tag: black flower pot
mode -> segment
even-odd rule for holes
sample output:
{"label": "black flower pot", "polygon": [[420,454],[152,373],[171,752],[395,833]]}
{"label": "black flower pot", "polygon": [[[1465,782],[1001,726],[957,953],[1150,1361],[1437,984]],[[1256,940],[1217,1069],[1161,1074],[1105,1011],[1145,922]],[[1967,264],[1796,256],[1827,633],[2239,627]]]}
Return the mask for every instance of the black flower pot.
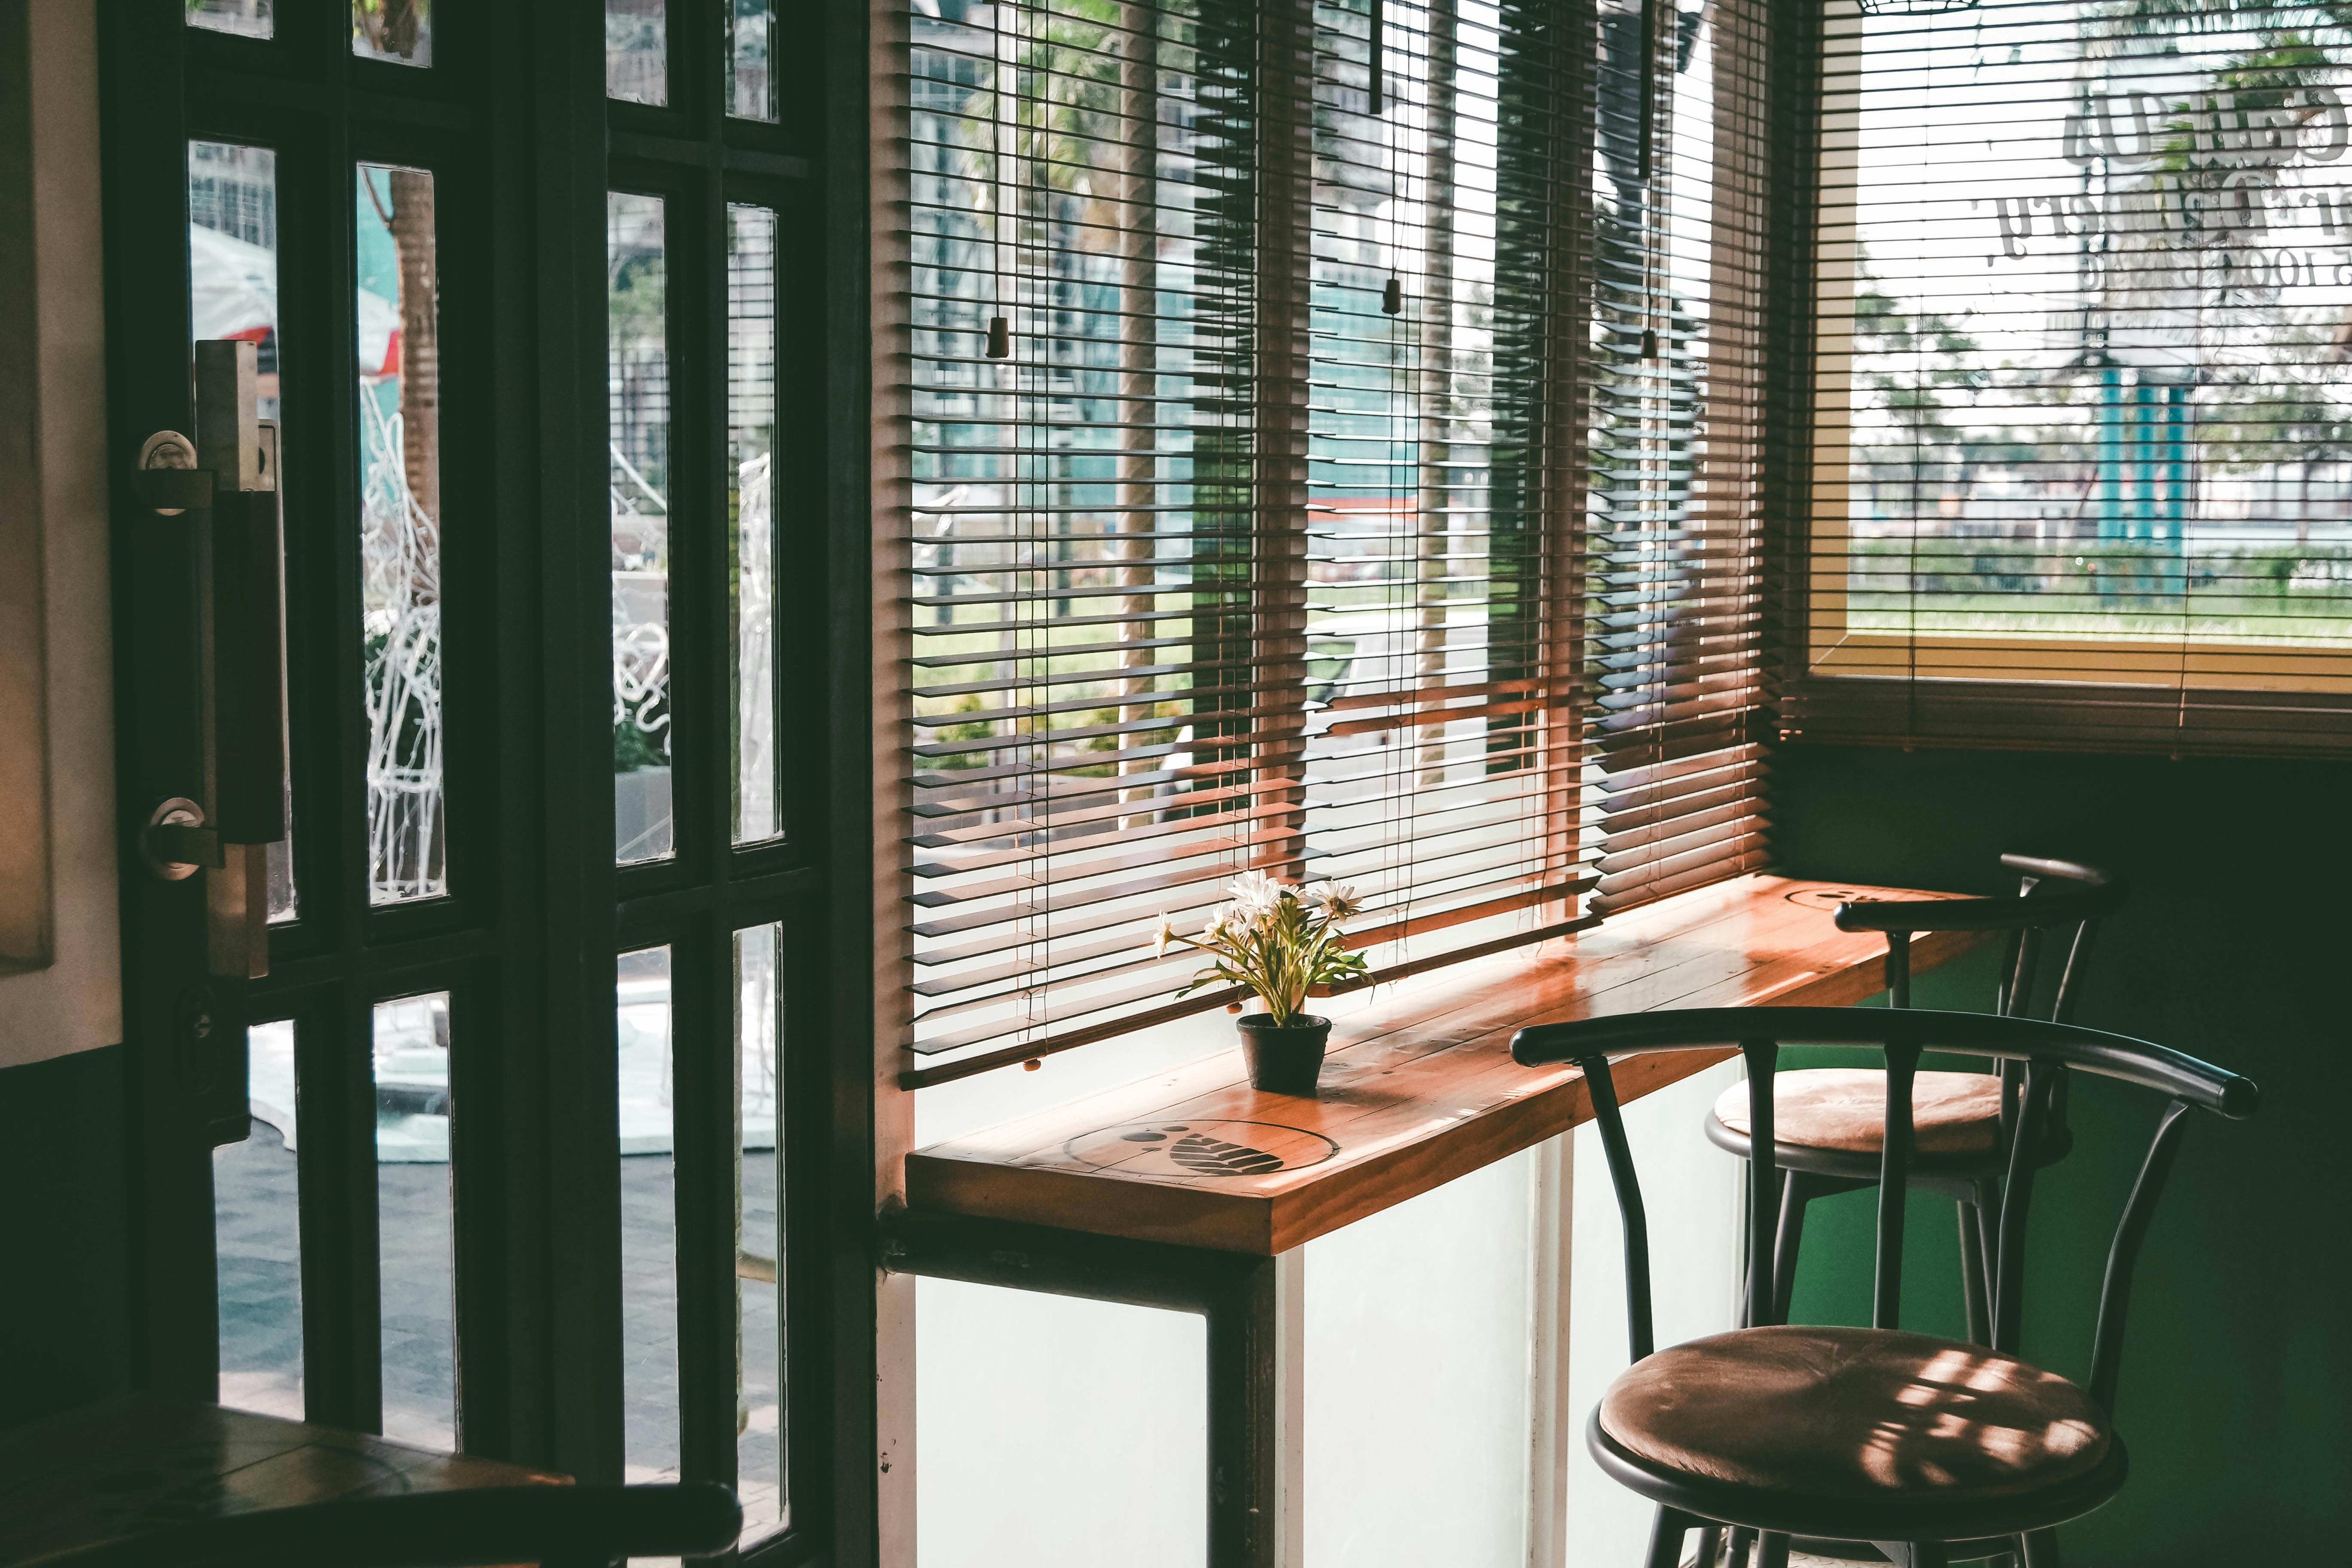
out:
{"label": "black flower pot", "polygon": [[1312,1097],[1318,1093],[1318,1080],[1331,1026],[1329,1018],[1297,1014],[1288,1026],[1276,1026],[1266,1013],[1240,1016],[1237,1023],[1251,1085],[1261,1090]]}

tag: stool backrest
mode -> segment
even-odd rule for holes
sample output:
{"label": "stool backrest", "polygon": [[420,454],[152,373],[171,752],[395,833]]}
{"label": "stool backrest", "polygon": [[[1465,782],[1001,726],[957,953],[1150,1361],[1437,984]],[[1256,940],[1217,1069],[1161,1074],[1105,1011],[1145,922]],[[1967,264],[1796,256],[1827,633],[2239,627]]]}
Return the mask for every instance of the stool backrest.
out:
{"label": "stool backrest", "polygon": [[1840,931],[1885,932],[1888,942],[1887,981],[1892,1006],[1910,1006],[1909,939],[1920,932],[2000,931],[2010,933],[1993,1011],[2000,1016],[2025,1016],[2032,1006],[2045,944],[2063,942],[2066,952],[2050,1013],[2053,1022],[2071,1022],[2077,986],[2098,920],[2120,900],[2124,889],[2100,869],[2078,863],[2019,855],[2003,855],[2002,865],[2020,873],[2020,887],[2014,898],[1871,900],[1840,904],[1833,918]]}
{"label": "stool backrest", "polygon": [[1737,1046],[1747,1061],[1750,1121],[1748,1322],[1760,1326],[1775,1322],[1773,1249],[1780,1192],[1775,1151],[1773,1081],[1780,1042],[1874,1045],[1885,1052],[1886,1089],[1874,1296],[1874,1325],[1898,1328],[1907,1175],[1912,1148],[1911,1096],[1919,1057],[1929,1047],[1991,1057],[2023,1067],[2021,1122],[2011,1143],[1998,1229],[1993,1309],[1993,1348],[2015,1353],[2020,1346],[2025,1223],[2051,1100],[2064,1071],[2084,1071],[2154,1089],[2169,1097],[2111,1244],[2094,1343],[2090,1394],[2112,1410],[2132,1270],[2190,1109],[2200,1109],[2234,1120],[2252,1115],[2260,1097],[2253,1082],[2160,1046],[2069,1024],[1995,1015],[1919,1010],[1760,1006],[1654,1011],[1538,1026],[1517,1032],[1511,1049],[1522,1065],[1576,1063],[1585,1076],[1624,1224],[1629,1328],[1634,1361],[1655,1350],[1645,1216],[1610,1064],[1612,1056]]}
{"label": "stool backrest", "polygon": [[[2027,1016],[2033,1004],[2045,942],[2064,945],[2065,954],[2049,1015],[2053,1022],[2072,1022],[2075,994],[2098,920],[2120,900],[2123,890],[2104,870],[2082,863],[2006,853],[2001,864],[2021,875],[2014,898],[1885,900],[1841,904],[1833,917],[1840,931],[1881,931],[1887,940],[1886,973],[1891,1006],[1910,1007],[1909,938],[1924,931],[2005,931],[2009,935],[1992,1010],[2000,1016]],[[2006,1146],[2013,1143],[2018,1128],[2024,1074],[2018,1062],[2001,1063],[2000,1134]],[[2062,1154],[2072,1135],[2067,1126],[2068,1094],[2062,1071],[2053,1085],[2045,1135],[2053,1158]]]}

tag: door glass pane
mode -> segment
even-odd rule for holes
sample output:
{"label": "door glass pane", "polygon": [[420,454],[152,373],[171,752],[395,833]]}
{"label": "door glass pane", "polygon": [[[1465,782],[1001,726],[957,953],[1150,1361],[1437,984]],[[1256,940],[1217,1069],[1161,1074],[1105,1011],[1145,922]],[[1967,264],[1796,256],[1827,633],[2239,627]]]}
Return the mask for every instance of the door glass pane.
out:
{"label": "door glass pane", "polygon": [[432,64],[431,0],[352,0],[352,51],[360,57],[424,67]]}
{"label": "door glass pane", "polygon": [[[274,421],[279,417],[280,394],[274,150],[197,140],[189,143],[190,293],[192,338],[196,341],[236,339],[256,342],[257,417]],[[268,847],[269,919],[273,924],[289,921],[299,913],[289,833],[288,838]],[[265,0],[258,10],[261,34],[268,32],[268,7]],[[213,26],[192,10],[190,22]]]}
{"label": "door glass pane", "polygon": [[272,0],[186,0],[185,15],[187,26],[251,37],[268,38],[273,36]]}
{"label": "door glass pane", "polygon": [[303,1415],[299,1226],[294,1117],[294,1026],[290,1021],[255,1025],[248,1032],[248,1097],[254,1120],[247,1140],[215,1148],[213,1160],[219,1327],[219,1402],[225,1405],[299,1420]]}
{"label": "door glass pane", "polygon": [[770,60],[774,22],[774,0],[732,0],[729,45],[731,82],[730,113],[737,117],[772,122],[777,117]]}
{"label": "door glass pane", "polygon": [[373,1010],[373,1063],[376,1108],[383,1431],[389,1437],[438,1449],[455,1449],[454,1216],[450,1156],[449,998],[446,992],[381,1002]]}
{"label": "door glass pane", "polygon": [[679,1404],[669,949],[661,947],[620,955],[617,994],[618,1118],[622,1205],[622,1326],[625,1409],[625,1475],[629,1482],[676,1480],[680,1464]]}
{"label": "door glass pane", "polygon": [[667,857],[672,850],[667,529],[669,423],[663,205],[659,198],[617,192],[608,195],[609,364],[616,857],[623,863]]}
{"label": "door glass pane", "polygon": [[608,96],[614,99],[656,106],[667,104],[666,0],[605,0]]}
{"label": "door glass pane", "polygon": [[357,169],[356,305],[361,460],[362,624],[373,904],[440,896],[446,892],[439,564],[437,271],[434,175],[425,171],[362,164]]}
{"label": "door glass pane", "polygon": [[782,1016],[777,963],[780,926],[769,924],[736,932],[734,969],[737,998],[739,1147],[737,1191],[739,1376],[738,1495],[743,1508],[746,1542],[781,1528],[790,1519],[783,1494],[783,1354],[781,1294],[782,1155],[781,1054]]}
{"label": "door glass pane", "polygon": [[735,205],[729,207],[729,336],[730,514],[733,535],[733,628],[735,797],[733,839],[740,844],[775,837],[782,831],[777,796],[775,653],[773,637],[776,364],[776,214],[761,206]]}

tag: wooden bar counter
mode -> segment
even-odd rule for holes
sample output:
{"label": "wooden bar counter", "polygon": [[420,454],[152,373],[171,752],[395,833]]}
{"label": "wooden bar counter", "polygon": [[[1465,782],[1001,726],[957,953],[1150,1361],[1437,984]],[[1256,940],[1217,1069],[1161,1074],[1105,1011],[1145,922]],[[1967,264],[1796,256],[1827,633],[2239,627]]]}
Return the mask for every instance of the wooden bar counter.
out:
{"label": "wooden bar counter", "polygon": [[[1508,1044],[1517,1029],[1538,1023],[1664,1007],[1851,1005],[1885,989],[1883,936],[1837,931],[1832,915],[1839,901],[1948,896],[1754,875],[1672,897],[1576,936],[1448,969],[1339,1023],[1316,1099],[1253,1091],[1235,1051],[911,1154],[906,1173],[910,1208],[1192,1247],[1272,1257],[1544,1141],[1589,1120],[1591,1104],[1580,1071],[1569,1066],[1528,1069],[1510,1060]],[[1706,1051],[1633,1058],[1617,1070],[1621,1095],[1631,1100],[1737,1054]],[[1916,973],[1990,939],[1969,933],[1920,935],[1910,948]]]}

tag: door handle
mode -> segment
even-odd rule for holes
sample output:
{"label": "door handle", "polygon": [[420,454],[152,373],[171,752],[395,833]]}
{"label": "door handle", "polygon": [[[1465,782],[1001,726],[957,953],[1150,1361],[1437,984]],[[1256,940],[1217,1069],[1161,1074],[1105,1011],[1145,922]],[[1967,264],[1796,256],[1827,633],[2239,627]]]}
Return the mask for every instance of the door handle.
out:
{"label": "door handle", "polygon": [[202,872],[205,882],[208,968],[217,977],[255,978],[268,973],[268,847],[287,837],[282,525],[277,426],[257,417],[257,345],[232,340],[199,342],[195,356],[196,440],[163,431],[146,443],[137,480],[143,500],[163,516],[186,516],[194,530],[202,786],[198,798],[174,797],[157,806],[141,837],[150,868],[172,880]]}

